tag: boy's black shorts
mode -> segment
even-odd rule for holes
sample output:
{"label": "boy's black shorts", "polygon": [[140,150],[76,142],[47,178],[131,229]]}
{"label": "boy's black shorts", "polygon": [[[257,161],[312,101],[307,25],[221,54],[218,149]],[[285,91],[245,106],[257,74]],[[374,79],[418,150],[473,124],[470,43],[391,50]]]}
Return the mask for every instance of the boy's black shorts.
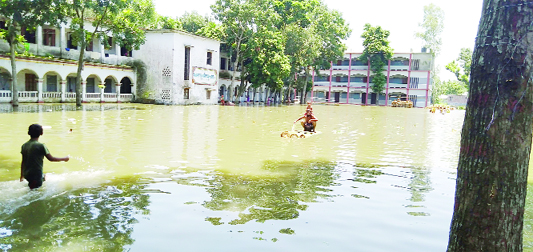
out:
{"label": "boy's black shorts", "polygon": [[25,177],[28,182],[28,185],[30,189],[33,189],[41,187],[43,183],[44,179],[44,175],[41,173],[39,174],[35,174],[29,175]]}

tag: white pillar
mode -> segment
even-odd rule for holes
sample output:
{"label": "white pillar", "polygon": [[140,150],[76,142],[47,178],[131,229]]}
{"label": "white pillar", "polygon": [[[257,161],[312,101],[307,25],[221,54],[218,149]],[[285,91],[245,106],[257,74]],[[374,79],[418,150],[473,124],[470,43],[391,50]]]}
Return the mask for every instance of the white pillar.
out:
{"label": "white pillar", "polygon": [[61,80],[60,83],[61,99],[62,104],[64,101],[65,103],[66,96],[65,98],[66,90],[66,80]]}
{"label": "white pillar", "polygon": [[[105,102],[104,99],[104,92],[105,86],[104,88],[100,88],[100,103],[104,103]],[[101,85],[105,85],[105,82],[104,82],[102,83],[101,84]]]}
{"label": "white pillar", "polygon": [[86,102],[86,84],[87,84],[86,80],[83,80],[82,78],[81,83],[81,89],[82,103],[85,102]]}
{"label": "white pillar", "polygon": [[40,78],[39,78],[37,82],[38,99],[38,103],[44,103],[43,98],[43,85],[44,79]]}
{"label": "white pillar", "polygon": [[59,41],[60,52],[60,56],[62,56],[64,52],[66,47],[67,47],[67,36],[66,31],[64,26],[60,25],[59,30],[60,30]]}
{"label": "white pillar", "polygon": [[104,41],[101,39],[99,39],[99,43],[100,57],[100,63],[103,63],[104,61],[105,56],[105,52]]}
{"label": "white pillar", "polygon": [[119,83],[117,83],[116,86],[117,102],[118,103],[122,102],[120,100],[120,90],[121,84]]}
{"label": "white pillar", "polygon": [[37,50],[36,55],[41,55],[43,51],[42,46],[43,48],[43,39],[42,26],[37,26],[36,31],[36,40]]}

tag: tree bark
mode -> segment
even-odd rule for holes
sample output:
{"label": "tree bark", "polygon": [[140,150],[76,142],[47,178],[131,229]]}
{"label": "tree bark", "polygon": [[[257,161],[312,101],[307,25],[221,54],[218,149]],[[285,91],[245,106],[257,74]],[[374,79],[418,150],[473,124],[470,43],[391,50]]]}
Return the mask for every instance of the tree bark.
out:
{"label": "tree bark", "polygon": [[533,4],[528,0],[509,1],[499,0],[484,0],[482,13],[473,55],[469,95],[463,127],[457,175],[455,201],[448,246],[448,251],[522,251],[522,236],[529,161],[532,141],[533,97],[532,65],[533,33],[531,26],[533,19]]}
{"label": "tree bark", "polygon": [[84,61],[85,43],[85,39],[81,39],[81,45],[79,57],[78,61],[78,65],[76,79],[76,84],[75,88],[76,94],[76,103],[77,107],[82,105],[82,101],[81,82],[82,81],[81,74],[83,69]]}
{"label": "tree bark", "polygon": [[15,47],[15,39],[17,39],[13,36],[10,36],[9,41],[8,40],[10,47],[10,58],[12,71],[11,73],[12,83],[11,81],[12,87],[12,106],[18,106],[19,104],[18,97],[17,76],[16,66]]}
{"label": "tree bark", "polygon": [[306,67],[305,70],[305,82],[303,87],[303,91],[301,96],[300,99],[300,104],[306,104],[307,85],[308,84],[309,76],[309,67]]}

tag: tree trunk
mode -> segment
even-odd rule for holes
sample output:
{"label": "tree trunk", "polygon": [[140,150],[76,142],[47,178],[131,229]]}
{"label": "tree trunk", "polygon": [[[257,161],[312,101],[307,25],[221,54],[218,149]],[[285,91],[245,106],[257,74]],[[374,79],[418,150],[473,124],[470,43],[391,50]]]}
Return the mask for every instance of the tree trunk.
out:
{"label": "tree trunk", "polygon": [[256,88],[253,88],[253,97],[252,102],[255,103],[256,93]]}
{"label": "tree trunk", "polygon": [[16,67],[15,46],[15,37],[10,37],[8,43],[9,41],[10,49],[10,58],[12,71],[11,73],[12,83],[11,81],[12,89],[12,106],[17,106],[19,105],[18,98],[17,75]]}
{"label": "tree trunk", "polygon": [[82,34],[84,38],[80,40],[81,44],[80,53],[78,61],[78,65],[76,77],[76,84],[75,88],[76,94],[76,106],[78,106],[78,107],[82,105],[82,99],[81,84],[82,78],[81,74],[83,69],[84,63],[84,55],[86,43],[85,42],[85,34]]}
{"label": "tree trunk", "polygon": [[300,104],[306,104],[307,87],[308,82],[309,78],[309,67],[306,67],[305,70],[305,81],[303,89],[303,94],[302,92],[301,100]]}
{"label": "tree trunk", "polygon": [[531,80],[533,59],[531,52],[533,44],[533,31],[530,27],[533,20],[533,6],[529,0],[510,1],[498,0],[485,0],[473,55],[469,95],[463,127],[456,185],[455,203],[448,246],[448,251],[522,251],[522,237],[528,170],[532,139],[533,81]]}

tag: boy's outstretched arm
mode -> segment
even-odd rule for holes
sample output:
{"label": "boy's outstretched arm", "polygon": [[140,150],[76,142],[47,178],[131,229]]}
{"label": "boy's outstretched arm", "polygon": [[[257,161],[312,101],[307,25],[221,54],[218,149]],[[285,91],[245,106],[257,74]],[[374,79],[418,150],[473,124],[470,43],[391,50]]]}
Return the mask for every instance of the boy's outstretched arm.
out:
{"label": "boy's outstretched arm", "polygon": [[21,183],[24,179],[23,173],[24,161],[22,161],[21,164],[21,170],[20,181]]}
{"label": "boy's outstretched arm", "polygon": [[46,154],[46,157],[49,161],[54,162],[64,161],[67,162],[69,161],[69,156],[63,157],[61,158],[55,157],[50,154]]}
{"label": "boy's outstretched arm", "polygon": [[301,117],[294,121],[294,123],[295,123],[300,120],[306,117],[305,116],[305,115]]}

